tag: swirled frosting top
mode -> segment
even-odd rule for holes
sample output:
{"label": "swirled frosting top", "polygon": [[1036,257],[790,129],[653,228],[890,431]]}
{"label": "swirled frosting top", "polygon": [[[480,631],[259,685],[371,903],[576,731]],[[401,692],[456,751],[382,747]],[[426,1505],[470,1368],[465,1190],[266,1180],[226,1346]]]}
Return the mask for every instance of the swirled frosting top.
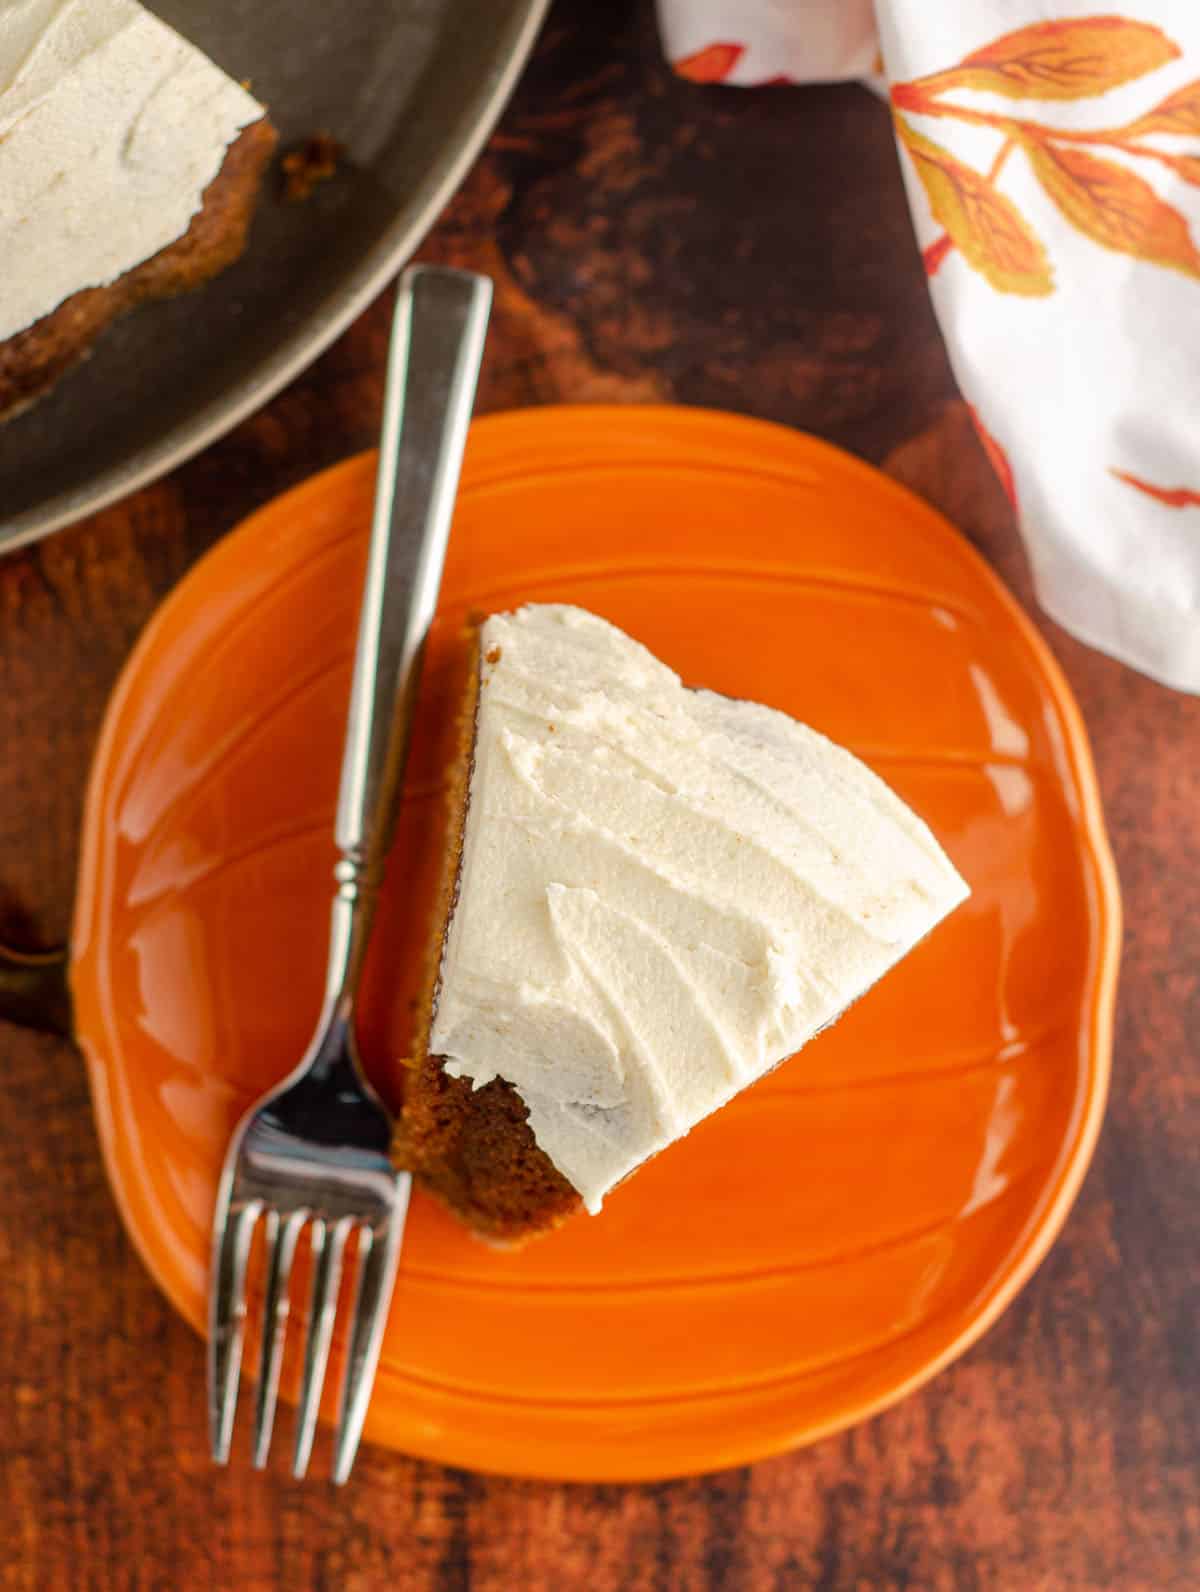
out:
{"label": "swirled frosting top", "polygon": [[110,283],[182,236],[201,207],[204,190],[220,169],[229,145],[244,127],[264,116],[263,106],[197,49],[134,0],[0,0],[0,341],[24,330],[81,289]]}
{"label": "swirled frosting top", "polygon": [[901,958],[969,892],[926,826],[860,761],[819,734],[771,708],[688,688],[644,647],[599,617],[572,607],[535,605],[487,619],[481,633],[481,687],[457,900],[447,932],[430,1046],[450,1074],[482,1084],[501,1076],[520,1092],[537,1142],[594,1212],[616,1182],[814,1036]]}

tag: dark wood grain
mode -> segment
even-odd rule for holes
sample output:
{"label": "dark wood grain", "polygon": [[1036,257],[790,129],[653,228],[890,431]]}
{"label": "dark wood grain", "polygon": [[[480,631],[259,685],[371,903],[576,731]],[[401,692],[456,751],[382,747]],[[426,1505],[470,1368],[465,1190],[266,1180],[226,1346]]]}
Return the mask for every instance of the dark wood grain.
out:
{"label": "dark wood grain", "polygon": [[[564,1487],[472,1477],[369,1449],[344,1492],[208,1466],[200,1346],[158,1295],[128,1245],[105,1185],[80,1062],[61,1041],[0,1029],[5,1097],[0,1169],[0,1587],[42,1592],[84,1588],[534,1589],[870,1589],[1163,1592],[1195,1585],[1200,1519],[1195,1226],[1200,1187],[1200,702],[1172,694],[1074,642],[1038,618],[1085,708],[1125,890],[1127,929],[1112,1106],[1094,1167],[1061,1241],[1023,1295],[982,1343],[924,1391],[865,1427],[808,1451],[721,1476],[649,1487]],[[857,88],[736,93],[675,83],[661,66],[649,6],[562,3],[499,133],[427,244],[425,255],[492,271],[499,294],[481,401],[489,409],[571,398],[719,404],[807,427],[874,460],[947,511],[1030,606],[1031,589],[1009,509],[974,438],[937,335],[911,237],[884,110]],[[377,423],[388,309],[379,303],[292,389],[195,462],[120,506],[0,564],[0,930],[32,947],[59,939],[69,925],[83,784],[108,693],[139,629],[180,574],[247,511],[317,467],[371,443]]]}

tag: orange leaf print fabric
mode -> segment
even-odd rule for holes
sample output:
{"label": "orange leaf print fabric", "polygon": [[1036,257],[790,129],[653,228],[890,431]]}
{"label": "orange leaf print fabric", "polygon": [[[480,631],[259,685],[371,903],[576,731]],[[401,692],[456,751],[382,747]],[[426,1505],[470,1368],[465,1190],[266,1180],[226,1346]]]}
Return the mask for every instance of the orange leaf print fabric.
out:
{"label": "orange leaf print fabric", "polygon": [[[1015,507],[1042,605],[1068,630],[1167,683],[1200,694],[1200,335],[1200,0],[873,0],[888,95],[921,258],[956,377],[989,458]],[[870,0],[657,0],[668,52],[693,76],[699,59],[712,72],[708,46],[743,45],[724,82],[823,81],[845,75],[852,59],[866,81],[879,67],[866,27]],[[796,150],[795,161],[839,161],[848,186],[857,181],[855,149]]]}
{"label": "orange leaf print fabric", "polygon": [[1083,149],[1038,141],[1028,145],[1028,156],[1041,184],[1068,221],[1100,245],[1146,261],[1200,277],[1200,258],[1183,215],[1159,198],[1154,188],[1136,173],[1111,161],[1102,160]]}
{"label": "orange leaf print fabric", "polygon": [[903,118],[897,118],[897,130],[927,194],[933,214],[970,265],[1000,291],[1035,296],[1051,293],[1054,281],[1043,246],[1014,204],[971,168],[916,132]]}
{"label": "orange leaf print fabric", "polygon": [[738,44],[716,42],[675,62],[674,67],[678,75],[696,83],[712,83],[724,81],[733,69],[744,52],[744,47]]}
{"label": "orange leaf print fabric", "polygon": [[[947,199],[947,171],[959,192],[971,192],[971,209],[999,214],[1012,204],[998,191],[998,178],[1013,149],[1022,151],[1047,195],[1072,225],[1099,245],[1158,266],[1200,276],[1200,259],[1187,217],[1161,196],[1149,177],[1107,156],[1110,150],[1157,173],[1168,171],[1188,186],[1200,186],[1200,156],[1164,148],[1150,138],[1154,133],[1188,133],[1200,127],[1200,78],[1186,85],[1129,124],[1087,130],[1030,116],[986,111],[955,96],[954,90],[985,90],[1011,99],[1082,100],[1105,94],[1181,58],[1180,48],[1160,27],[1120,17],[1092,17],[1069,21],[1046,21],[1010,32],[986,47],[969,52],[958,65],[891,86],[898,140],[908,152],[948,242],[999,291],[1035,295],[1053,290],[1050,269],[1031,275],[996,270],[996,251],[983,247]],[[987,173],[964,167],[946,148],[914,130],[912,116],[992,130],[1003,141]],[[936,243],[922,251],[931,276],[941,263],[945,252]],[[1006,229],[1034,236],[1027,221],[1005,212]],[[985,189],[1001,202],[988,206]]]}
{"label": "orange leaf print fabric", "polygon": [[976,432],[1008,498],[1014,509],[1018,507],[1018,502],[1014,475],[1007,453],[983,422],[974,405],[967,405]]}
{"label": "orange leaf print fabric", "polygon": [[1134,137],[1149,133],[1158,133],[1200,136],[1200,79],[1169,96],[1160,104],[1126,128],[1126,133]]}
{"label": "orange leaf print fabric", "polygon": [[1170,488],[1155,485],[1128,472],[1113,469],[1111,473],[1116,479],[1150,497],[1167,507],[1177,509],[1200,507],[1200,491],[1184,487]]}
{"label": "orange leaf print fabric", "polygon": [[949,87],[970,88],[1021,100],[1069,100],[1096,96],[1161,67],[1179,56],[1180,50],[1159,27],[1118,16],[1101,16],[1082,19],[1048,21],[1021,28],[968,55],[958,66],[923,81],[938,90]]}
{"label": "orange leaf print fabric", "polygon": [[1200,156],[1184,155],[1179,156],[1165,155],[1162,162],[1181,179],[1186,183],[1193,186],[1200,186]]}
{"label": "orange leaf print fabric", "polygon": [[734,82],[741,85],[818,81],[856,81],[881,72],[874,0],[656,0],[664,51],[678,74],[697,82]]}

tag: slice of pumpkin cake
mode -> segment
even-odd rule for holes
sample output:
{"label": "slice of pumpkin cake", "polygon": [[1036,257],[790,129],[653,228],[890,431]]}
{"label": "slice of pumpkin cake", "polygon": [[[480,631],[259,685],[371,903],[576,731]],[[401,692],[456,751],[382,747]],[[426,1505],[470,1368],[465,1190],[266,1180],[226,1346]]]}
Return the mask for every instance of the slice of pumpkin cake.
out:
{"label": "slice of pumpkin cake", "polygon": [[397,1158],[479,1234],[508,1243],[552,1227],[581,1206],[594,1213],[615,1185],[816,1035],[912,949],[969,891],[925,825],[861,761],[806,726],[771,708],[685,687],[673,671],[604,619],[570,606],[533,605],[485,620],[464,719],[438,955],[431,971],[397,1139]]}
{"label": "slice of pumpkin cake", "polygon": [[36,400],[84,355],[109,323],[139,302],[178,293],[204,282],[240,256],[276,135],[261,104],[191,43],[134,0],[0,0],[0,412],[0,421]]}

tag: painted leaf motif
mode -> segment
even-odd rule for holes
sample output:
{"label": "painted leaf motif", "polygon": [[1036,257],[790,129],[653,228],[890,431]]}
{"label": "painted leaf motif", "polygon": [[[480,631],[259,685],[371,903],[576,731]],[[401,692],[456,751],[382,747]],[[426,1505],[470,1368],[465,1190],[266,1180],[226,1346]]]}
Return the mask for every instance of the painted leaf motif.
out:
{"label": "painted leaf motif", "polygon": [[1163,156],[1162,159],[1165,164],[1187,183],[1194,186],[1200,186],[1200,156],[1179,155],[1181,156]]}
{"label": "painted leaf motif", "polygon": [[717,83],[726,79],[744,53],[745,45],[725,42],[712,44],[674,62],[674,69],[677,75],[695,83]]}
{"label": "painted leaf motif", "polygon": [[1166,488],[1154,485],[1124,471],[1113,469],[1110,473],[1119,480],[1170,508],[1200,507],[1200,492],[1187,488]]}
{"label": "painted leaf motif", "polygon": [[940,238],[923,250],[922,255],[922,260],[927,278],[935,275],[953,247],[953,240],[944,232]]}
{"label": "painted leaf motif", "polygon": [[897,128],[925,190],[934,215],[970,266],[981,273],[997,291],[1032,296],[1045,296],[1053,291],[1053,276],[1042,244],[1011,201],[991,187],[984,177],[917,132],[903,117],[897,117]]}
{"label": "painted leaf motif", "polygon": [[1196,80],[1178,91],[1124,129],[1128,135],[1139,136],[1149,133],[1189,134],[1200,135],[1200,80]]}
{"label": "painted leaf motif", "polygon": [[966,57],[959,66],[919,80],[926,89],[969,88],[999,94],[1012,99],[1071,100],[1096,96],[1163,66],[1181,54],[1179,49],[1158,27],[1115,15],[1040,22],[1008,34]]}
{"label": "painted leaf motif", "polygon": [[1018,502],[1014,476],[1007,453],[981,420],[979,413],[973,405],[968,404],[968,409],[973,425],[990,462],[997,474],[1005,493],[1014,509],[1018,509]]}
{"label": "painted leaf motif", "polygon": [[1184,217],[1157,194],[1151,185],[1131,170],[1074,147],[1056,146],[1040,139],[1027,141],[1026,152],[1043,187],[1067,220],[1091,239],[1109,249],[1200,278],[1200,258]]}

